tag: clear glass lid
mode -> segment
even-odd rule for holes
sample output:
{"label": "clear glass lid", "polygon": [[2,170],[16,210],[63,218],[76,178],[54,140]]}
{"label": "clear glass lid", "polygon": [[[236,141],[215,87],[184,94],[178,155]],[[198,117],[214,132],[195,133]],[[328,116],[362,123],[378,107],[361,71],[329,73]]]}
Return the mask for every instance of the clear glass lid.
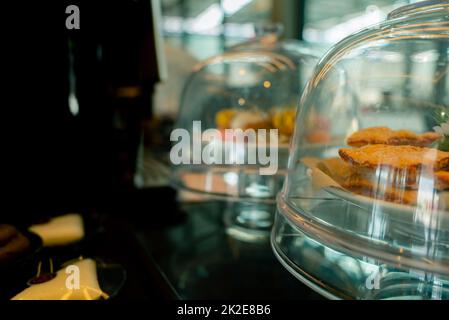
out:
{"label": "clear glass lid", "polygon": [[[372,298],[375,292],[367,289],[363,277],[381,265],[408,270],[418,270],[449,277],[449,3],[445,1],[426,1],[419,4],[405,7],[391,13],[387,21],[346,38],[335,46],[323,57],[302,96],[291,147],[286,181],[278,199],[279,215],[272,239],[275,251],[291,270],[309,279],[311,284],[333,296],[356,298]],[[287,240],[296,234],[303,239],[310,239],[312,248],[320,248],[321,263],[330,265],[331,257],[341,257],[348,267],[338,275],[307,266],[309,257],[295,257],[304,249],[304,241]],[[440,297],[447,297],[447,283],[442,286]],[[355,273],[363,275],[355,280]],[[320,284],[311,279],[322,279]]]}

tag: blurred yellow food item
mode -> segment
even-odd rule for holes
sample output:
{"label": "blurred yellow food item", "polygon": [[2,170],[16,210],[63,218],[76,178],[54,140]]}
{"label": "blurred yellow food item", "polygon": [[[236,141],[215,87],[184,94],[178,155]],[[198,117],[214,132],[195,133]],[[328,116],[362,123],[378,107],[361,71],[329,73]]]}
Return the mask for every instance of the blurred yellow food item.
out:
{"label": "blurred yellow food item", "polygon": [[277,129],[278,129],[280,134],[285,135],[291,136],[293,133],[295,125],[296,109],[294,108],[281,108],[283,109],[278,109],[273,111],[272,118],[272,126]]}
{"label": "blurred yellow food item", "polygon": [[236,115],[237,111],[236,109],[223,109],[216,114],[215,120],[218,128],[224,129],[229,128],[230,128],[231,122],[235,115]]}
{"label": "blurred yellow food item", "polygon": [[292,107],[284,107],[280,108],[273,108],[269,113],[265,113],[259,110],[249,110],[227,109],[223,109],[217,113],[215,119],[217,127],[221,129],[226,129],[230,128],[234,129],[239,128],[244,129],[278,129],[279,133],[281,137],[290,137],[293,133],[295,125],[296,112],[296,108]]}
{"label": "blurred yellow food item", "polygon": [[271,120],[268,114],[258,110],[244,110],[246,111],[241,111],[234,115],[232,119],[230,124],[230,128],[235,129],[244,129],[242,130],[252,129],[256,130],[261,129],[271,129]]}

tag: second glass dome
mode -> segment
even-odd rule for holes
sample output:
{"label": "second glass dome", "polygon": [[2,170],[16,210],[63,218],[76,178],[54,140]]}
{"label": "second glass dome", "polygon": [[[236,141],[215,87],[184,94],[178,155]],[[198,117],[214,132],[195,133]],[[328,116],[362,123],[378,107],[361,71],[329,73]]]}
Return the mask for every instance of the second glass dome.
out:
{"label": "second glass dome", "polygon": [[[178,124],[172,139],[176,146],[184,132],[190,139],[190,147],[176,149],[178,158],[173,169],[173,182],[178,188],[205,196],[233,200],[244,200],[274,204],[276,195],[282,185],[287,163],[289,142],[294,129],[296,110],[299,95],[309,79],[318,60],[314,50],[297,41],[278,41],[274,38],[263,37],[264,41],[257,41],[233,48],[225,53],[211,58],[197,65],[186,85],[183,93]],[[240,131],[252,131],[255,138],[246,136],[241,141],[231,135]],[[265,136],[259,135],[264,130]]]}

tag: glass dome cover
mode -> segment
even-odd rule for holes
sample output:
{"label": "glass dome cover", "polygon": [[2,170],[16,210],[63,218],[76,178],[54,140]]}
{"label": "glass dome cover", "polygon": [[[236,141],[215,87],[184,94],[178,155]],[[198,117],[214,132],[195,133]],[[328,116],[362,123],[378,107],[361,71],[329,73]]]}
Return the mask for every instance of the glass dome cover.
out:
{"label": "glass dome cover", "polygon": [[[288,147],[294,127],[298,95],[307,82],[318,60],[314,50],[297,41],[279,41],[276,35],[271,34],[262,36],[253,41],[232,48],[223,54],[210,58],[196,66],[183,91],[179,119],[176,127],[182,131],[175,131],[171,141],[178,145],[183,132],[191,138],[191,148],[175,149],[176,156],[179,156],[173,168],[173,184],[180,189],[201,194],[208,197],[223,198],[231,200],[244,199],[257,202],[274,203],[275,197],[282,185],[288,158]],[[247,132],[253,130],[255,139],[250,141],[253,136],[245,136],[243,140],[236,139],[232,135],[240,130]],[[199,147],[194,150],[195,143]],[[259,133],[265,130],[265,135]]]}
{"label": "glass dome cover", "polygon": [[[278,199],[278,212],[272,235],[272,244],[276,255],[286,268],[302,281],[329,298],[370,299],[449,299],[449,293],[449,69],[449,3],[445,1],[426,1],[392,11],[387,21],[359,32],[341,41],[323,57],[302,96],[291,147],[286,181]],[[318,141],[313,138],[318,130],[322,138]]]}

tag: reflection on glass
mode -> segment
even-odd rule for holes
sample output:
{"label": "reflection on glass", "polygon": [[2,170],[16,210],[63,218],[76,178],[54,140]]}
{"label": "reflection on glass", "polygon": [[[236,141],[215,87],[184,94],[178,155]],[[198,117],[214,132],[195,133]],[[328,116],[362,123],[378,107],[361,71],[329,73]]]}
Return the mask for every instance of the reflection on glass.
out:
{"label": "reflection on glass", "polygon": [[[411,298],[421,299],[448,298],[449,286],[449,154],[446,145],[449,134],[445,129],[449,126],[449,89],[447,79],[449,50],[449,4],[445,1],[431,1],[400,10],[385,22],[373,28],[365,29],[335,45],[319,64],[302,97],[290,154],[287,179],[278,201],[278,215],[272,240],[275,252],[283,264],[300,279],[330,298],[372,299]],[[293,237],[301,238],[301,247],[292,241]],[[370,268],[361,267],[365,262]]]}

